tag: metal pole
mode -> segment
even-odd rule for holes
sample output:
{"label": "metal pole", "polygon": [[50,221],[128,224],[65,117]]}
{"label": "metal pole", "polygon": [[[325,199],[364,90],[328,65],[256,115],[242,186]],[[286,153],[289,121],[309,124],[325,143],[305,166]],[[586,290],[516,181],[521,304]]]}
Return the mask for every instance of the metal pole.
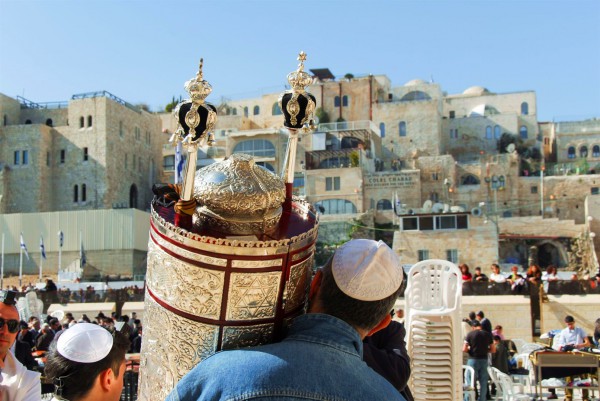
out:
{"label": "metal pole", "polygon": [[0,277],[0,291],[3,287],[4,267],[4,252],[5,236],[3,232],[2,234],[2,249],[1,258]]}
{"label": "metal pole", "polygon": [[[23,247],[20,246],[20,255],[19,272],[19,287],[21,287],[22,283],[22,255]],[[19,290],[20,292],[20,289]]]}
{"label": "metal pole", "polygon": [[541,168],[540,177],[540,202],[541,212],[542,220],[544,217],[544,180],[543,182],[544,174],[544,167]]}

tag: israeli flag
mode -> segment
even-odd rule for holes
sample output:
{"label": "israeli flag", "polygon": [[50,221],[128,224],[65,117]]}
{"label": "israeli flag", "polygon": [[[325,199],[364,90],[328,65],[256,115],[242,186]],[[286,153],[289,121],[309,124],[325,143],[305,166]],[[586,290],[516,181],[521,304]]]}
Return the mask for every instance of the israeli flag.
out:
{"label": "israeli flag", "polygon": [[43,236],[40,236],[40,249],[41,255],[43,259],[47,259],[46,258],[45,248],[43,240]]}
{"label": "israeli flag", "polygon": [[175,155],[175,174],[174,183],[177,184],[183,182],[183,179],[182,174],[183,176],[184,158],[182,152],[182,144],[181,142],[177,142],[176,150]]}
{"label": "israeli flag", "polygon": [[58,232],[59,240],[59,247],[62,248],[63,246],[63,244],[64,236],[62,231],[60,231]]}
{"label": "israeli flag", "polygon": [[20,233],[20,245],[21,249],[25,252],[27,258],[29,261],[29,257],[27,248],[25,243],[23,237],[22,233]]}

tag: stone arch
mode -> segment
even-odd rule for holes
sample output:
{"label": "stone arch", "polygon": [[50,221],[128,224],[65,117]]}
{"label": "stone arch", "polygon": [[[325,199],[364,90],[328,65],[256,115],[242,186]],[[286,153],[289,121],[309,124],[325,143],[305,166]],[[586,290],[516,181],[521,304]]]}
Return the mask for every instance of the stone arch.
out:
{"label": "stone arch", "polygon": [[541,240],[536,245],[538,249],[538,264],[543,269],[552,264],[558,267],[564,267],[568,265],[568,253],[565,245],[558,241],[554,240]]}

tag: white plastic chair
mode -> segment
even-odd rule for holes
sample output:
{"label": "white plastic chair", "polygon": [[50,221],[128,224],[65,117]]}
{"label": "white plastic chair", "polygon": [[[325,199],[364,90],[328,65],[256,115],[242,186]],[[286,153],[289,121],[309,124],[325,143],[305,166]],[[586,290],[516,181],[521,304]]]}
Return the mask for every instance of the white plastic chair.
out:
{"label": "white plastic chair", "polygon": [[488,371],[490,375],[496,384],[496,386],[500,388],[502,392],[502,401],[528,401],[532,398],[530,395],[523,393],[519,389],[515,387],[515,384],[510,377],[506,374],[493,367],[488,367]]}
{"label": "white plastic chair", "polygon": [[512,338],[514,339],[510,339],[514,344],[517,350],[517,353],[522,353],[522,347],[527,343],[525,340],[517,338]]}
{"label": "white plastic chair", "polygon": [[510,376],[519,383],[527,387],[528,391],[531,391],[534,374],[534,370],[529,357],[529,353],[523,353],[514,356],[518,367],[523,368],[529,372],[526,374],[511,374]]}
{"label": "white plastic chair", "polygon": [[473,367],[467,365],[463,365],[463,401],[476,401],[475,384],[475,373]]}

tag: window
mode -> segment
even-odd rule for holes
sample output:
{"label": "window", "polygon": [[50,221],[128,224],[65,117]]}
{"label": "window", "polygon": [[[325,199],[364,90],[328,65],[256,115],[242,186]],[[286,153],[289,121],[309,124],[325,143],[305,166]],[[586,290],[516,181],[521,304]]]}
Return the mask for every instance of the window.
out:
{"label": "window", "polygon": [[538,187],[536,186],[531,186],[530,189],[530,193],[533,194],[537,194],[538,192]]}
{"label": "window", "polygon": [[275,171],[273,165],[267,162],[255,162],[255,164],[264,168],[274,173]]}
{"label": "window", "polygon": [[249,140],[238,143],[234,148],[233,153],[245,153],[257,157],[275,157],[275,148],[273,144],[269,141],[262,139],[258,139],[254,140]]}
{"label": "window", "polygon": [[418,229],[418,218],[416,217],[406,217],[402,219],[402,230],[407,231],[419,230]]}
{"label": "window", "polygon": [[551,140],[547,137],[544,137],[544,145],[549,145],[550,141]]}
{"label": "window", "polygon": [[136,126],[135,128],[134,126],[134,138],[139,141],[141,138],[141,132],[140,128]]}
{"label": "window", "polygon": [[456,264],[457,262],[458,264],[458,250],[454,249],[449,249],[447,250],[446,251],[446,259],[451,262]]}
{"label": "window", "polygon": [[83,161],[87,161],[88,159],[88,147],[84,147],[83,152]]}
{"label": "window", "polygon": [[326,191],[340,190],[340,177],[326,177]]}
{"label": "window", "polygon": [[429,259],[429,250],[418,250],[418,261],[423,261]]}
{"label": "window", "polygon": [[232,111],[232,115],[235,115],[233,116],[237,115],[237,108],[233,108]]}
{"label": "window", "polygon": [[272,115],[281,115],[282,113],[282,111],[278,103],[279,102],[275,102],[272,107]]}
{"label": "window", "polygon": [[348,105],[348,96],[346,95],[345,94],[342,98],[342,105],[343,107],[347,107]]}
{"label": "window", "polygon": [[382,138],[386,137],[385,136],[385,123],[381,122],[379,126],[381,139]]}
{"label": "window", "polygon": [[439,202],[440,196],[439,198],[439,193],[435,192],[431,192],[430,195],[430,200],[435,203],[435,202]]}
{"label": "window", "polygon": [[247,106],[246,107],[245,106],[243,110],[244,112],[244,117],[248,117],[249,113],[249,110]]}
{"label": "window", "polygon": [[339,96],[335,96],[334,99],[334,107],[340,107],[341,103],[340,102],[340,98]]}
{"label": "window", "polygon": [[427,216],[429,217],[420,217],[419,220],[419,229],[422,231],[427,231],[434,230],[434,220],[432,216]]}
{"label": "window", "polygon": [[390,200],[386,199],[382,199],[377,202],[377,210],[392,210],[392,204]]}
{"label": "window", "polygon": [[588,154],[588,150],[587,146],[584,145],[580,147],[580,157],[583,158],[587,158]]}
{"label": "window", "polygon": [[137,208],[138,204],[138,193],[137,186],[134,184],[132,184],[130,188],[130,200],[129,204],[130,208]]}
{"label": "window", "polygon": [[7,116],[5,113],[3,116],[3,125],[6,126],[7,126],[8,121],[7,120]]}
{"label": "window", "polygon": [[18,151],[14,151],[14,165],[19,165],[20,163],[20,151],[16,150]]}
{"label": "window", "polygon": [[122,138],[124,134],[123,126],[123,122],[121,121],[119,121],[119,136]]}
{"label": "window", "polygon": [[524,115],[528,115],[528,104],[527,102],[523,102],[521,105],[521,114]]}
{"label": "window", "polygon": [[595,157],[600,157],[600,146],[596,145],[594,145],[592,149],[592,156]]}
{"label": "window", "polygon": [[401,121],[399,124],[399,136],[402,137],[406,136],[406,130],[407,132],[406,123],[405,121]]}
{"label": "window", "polygon": [[65,149],[61,149],[60,152],[60,164],[64,164],[65,163],[65,159],[66,153]]}
{"label": "window", "polygon": [[431,174],[431,179],[435,181],[438,181],[439,179],[439,173],[437,172],[435,172]]}
{"label": "window", "polygon": [[125,154],[124,163],[124,168],[127,169],[128,167],[128,156],[129,155]]}
{"label": "window", "polygon": [[257,104],[255,107],[254,105],[253,111],[253,115],[259,115],[260,111],[260,108]]}
{"label": "window", "polygon": [[22,165],[27,165],[28,163],[28,150],[23,150],[22,153]]}
{"label": "window", "polygon": [[82,184],[81,191],[81,198],[82,202],[85,202],[86,200],[86,184]]}
{"label": "window", "polygon": [[78,185],[74,185],[73,192],[73,202],[75,203],[79,202],[78,201],[79,192]]}
{"label": "window", "polygon": [[29,119],[28,118],[25,122],[26,125],[28,125],[32,124],[32,121]]}
{"label": "window", "polygon": [[89,114],[87,118],[88,126],[89,127],[93,126],[92,125],[92,116],[90,115]]}
{"label": "window", "polygon": [[46,152],[46,166],[50,166],[51,160],[50,156],[50,152]]}
{"label": "window", "polygon": [[494,128],[494,139],[500,139],[501,135],[501,129],[499,125],[495,125]]}
{"label": "window", "polygon": [[570,146],[568,149],[567,154],[568,152],[567,157],[570,159],[574,159],[576,157],[576,153],[575,148],[574,146]]}
{"label": "window", "polygon": [[355,206],[351,201],[342,199],[328,199],[315,203],[317,210],[324,214],[349,214],[358,212]]}
{"label": "window", "polygon": [[456,128],[454,129],[450,129],[450,138],[453,139],[458,139],[458,129]]}
{"label": "window", "polygon": [[165,156],[163,159],[163,169],[166,171],[170,171],[174,170],[175,164],[175,156],[173,155],[168,155],[170,156]]}
{"label": "window", "polygon": [[49,118],[46,121],[46,125],[50,127],[54,126],[53,125],[53,120]]}
{"label": "window", "polygon": [[591,195],[596,195],[600,194],[600,190],[599,187],[591,187]]}
{"label": "window", "polygon": [[464,176],[463,175],[461,185],[466,185],[464,186],[473,185],[480,185],[480,181],[478,177],[474,175],[470,174],[468,174]]}
{"label": "window", "polygon": [[485,135],[486,139],[492,140],[491,139],[493,138],[492,133],[492,128],[491,126],[487,126],[486,129],[486,137]]}
{"label": "window", "polygon": [[527,139],[528,135],[528,131],[526,126],[522,125],[524,126],[521,126],[519,131],[520,133],[520,137],[523,139]]}
{"label": "window", "polygon": [[84,128],[85,124],[85,119],[82,115],[80,118],[80,128]]}
{"label": "window", "polygon": [[454,119],[455,117],[455,111],[451,110],[450,112],[449,110],[449,117],[450,119]]}

